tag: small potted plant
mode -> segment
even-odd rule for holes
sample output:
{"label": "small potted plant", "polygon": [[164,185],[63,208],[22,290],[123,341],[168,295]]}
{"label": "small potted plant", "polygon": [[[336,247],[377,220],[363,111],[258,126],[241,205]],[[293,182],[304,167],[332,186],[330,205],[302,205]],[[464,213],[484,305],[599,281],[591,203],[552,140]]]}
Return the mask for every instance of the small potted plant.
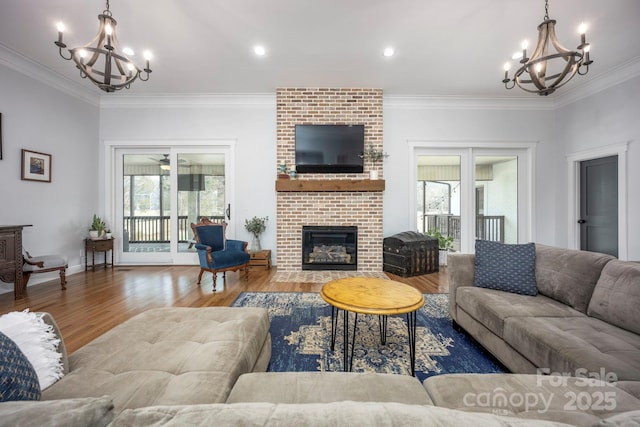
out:
{"label": "small potted plant", "polygon": [[104,221],[94,213],[91,225],[89,231],[90,238],[95,239],[101,238],[103,233],[106,229],[106,225]]}
{"label": "small potted plant", "polygon": [[[381,150],[376,150],[373,145],[374,144],[369,144],[368,148],[366,149],[361,157],[370,160],[373,164],[374,167],[377,162],[383,161],[382,160],[390,155]],[[370,172],[370,179],[374,180],[378,179],[379,175],[379,171],[371,169]]]}
{"label": "small potted plant", "polygon": [[454,236],[443,236],[439,230],[428,230],[425,234],[429,236],[434,237],[438,239],[439,255],[439,264],[445,266],[447,265],[447,259],[448,251],[453,250],[454,246]]}
{"label": "small potted plant", "polygon": [[262,218],[255,216],[249,220],[245,220],[245,229],[252,234],[252,238],[250,248],[251,252],[256,252],[261,251],[260,236],[266,229],[266,222],[268,221],[268,217],[264,217]]}

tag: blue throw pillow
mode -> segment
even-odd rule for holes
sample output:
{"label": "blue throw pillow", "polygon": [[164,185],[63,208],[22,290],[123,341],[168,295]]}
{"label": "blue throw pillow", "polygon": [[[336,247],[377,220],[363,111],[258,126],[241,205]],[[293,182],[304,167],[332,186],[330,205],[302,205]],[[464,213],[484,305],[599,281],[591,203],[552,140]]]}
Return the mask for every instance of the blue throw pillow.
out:
{"label": "blue throw pillow", "polygon": [[0,332],[0,402],[22,400],[39,400],[41,395],[41,391],[37,375],[32,365],[27,358],[16,344],[4,334]]}
{"label": "blue throw pillow", "polygon": [[519,244],[505,244],[497,242],[481,240],[476,240],[475,249],[475,269],[474,286],[492,289],[526,295],[534,296],[538,294],[535,273],[535,243]]}

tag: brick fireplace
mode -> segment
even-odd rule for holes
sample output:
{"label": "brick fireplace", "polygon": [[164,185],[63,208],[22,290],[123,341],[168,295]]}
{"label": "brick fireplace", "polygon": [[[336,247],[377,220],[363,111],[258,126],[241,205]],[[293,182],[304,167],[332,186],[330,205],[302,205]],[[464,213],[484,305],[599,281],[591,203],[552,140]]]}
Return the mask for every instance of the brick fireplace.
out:
{"label": "brick fireplace", "polygon": [[[349,187],[335,191],[318,190],[279,191],[277,197],[277,259],[278,271],[302,271],[302,226],[342,226],[357,227],[358,232],[357,251],[357,271],[366,272],[382,271],[382,218],[383,196],[381,191],[367,189],[365,184],[364,189],[360,188],[350,192]],[[277,159],[286,163],[289,167],[295,164],[295,124],[365,124],[365,148],[371,145],[378,150],[383,149],[382,89],[345,88],[282,88],[277,90]],[[374,166],[366,160],[363,174],[298,174],[298,180],[366,180]],[[374,168],[379,171],[379,178],[383,180],[383,167],[379,162]]]}

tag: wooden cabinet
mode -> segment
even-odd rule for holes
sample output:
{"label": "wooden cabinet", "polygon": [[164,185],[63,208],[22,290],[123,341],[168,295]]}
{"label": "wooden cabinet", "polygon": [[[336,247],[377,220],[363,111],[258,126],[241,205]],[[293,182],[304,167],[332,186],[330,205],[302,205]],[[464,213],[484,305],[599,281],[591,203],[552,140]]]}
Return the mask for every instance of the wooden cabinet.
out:
{"label": "wooden cabinet", "polygon": [[22,267],[23,263],[22,232],[23,227],[31,225],[18,225],[16,226],[0,226],[0,280],[7,283],[14,282],[14,298],[18,299],[23,297],[25,288],[23,281]]}
{"label": "wooden cabinet", "polygon": [[[114,256],[113,252],[114,238],[106,239],[85,239],[85,271],[88,270],[88,264],[89,254],[91,251],[91,260],[92,258],[91,267],[94,272],[96,267],[104,265],[105,268],[110,265],[113,269]],[[104,254],[104,262],[99,264],[95,264],[95,254],[101,252]],[[108,252],[111,251],[111,263],[108,262]]]}
{"label": "wooden cabinet", "polygon": [[265,267],[266,270],[269,270],[271,266],[271,250],[263,250],[255,252],[250,252],[250,264],[249,262],[250,267]]}

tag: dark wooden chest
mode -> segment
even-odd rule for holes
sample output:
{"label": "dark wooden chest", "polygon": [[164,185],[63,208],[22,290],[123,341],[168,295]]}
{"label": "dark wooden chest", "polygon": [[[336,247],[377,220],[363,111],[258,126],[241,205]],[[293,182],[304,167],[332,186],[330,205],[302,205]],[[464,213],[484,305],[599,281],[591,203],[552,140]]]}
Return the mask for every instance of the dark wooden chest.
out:
{"label": "dark wooden chest", "polygon": [[406,231],[383,239],[383,270],[404,277],[406,277],[430,273],[439,271],[439,255],[438,242],[437,238],[424,235],[424,234],[412,231]]}

